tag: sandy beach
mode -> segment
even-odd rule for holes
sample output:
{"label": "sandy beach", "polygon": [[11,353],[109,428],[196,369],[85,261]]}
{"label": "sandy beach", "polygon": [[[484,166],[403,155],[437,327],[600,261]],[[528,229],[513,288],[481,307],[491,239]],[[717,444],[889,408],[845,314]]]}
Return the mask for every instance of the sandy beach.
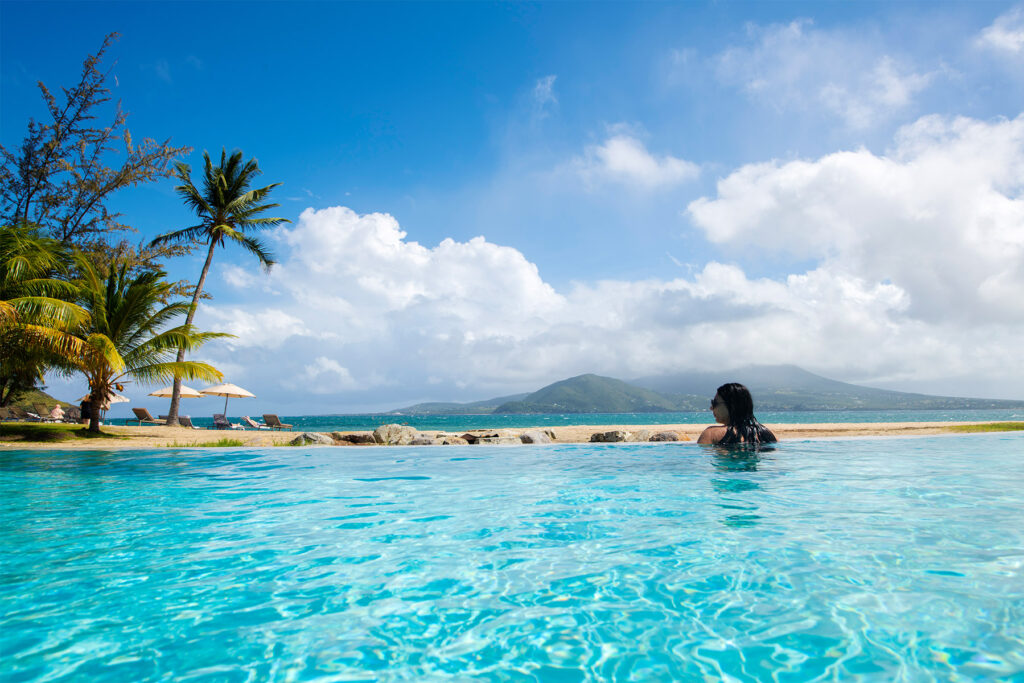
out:
{"label": "sandy beach", "polygon": [[[225,439],[241,441],[243,447],[268,447],[287,444],[298,436],[298,431],[233,430],[229,431],[195,430],[178,427],[154,426],[103,426],[104,433],[111,434],[112,438],[77,439],[52,443],[24,442],[19,438],[0,434],[0,448],[7,449],[24,448],[66,450],[149,449],[171,447],[199,447]],[[930,435],[948,433],[950,427],[959,425],[982,424],[978,422],[895,422],[891,423],[833,423],[768,425],[781,440],[829,437],[869,437]],[[589,442],[594,433],[621,430],[635,433],[644,429],[652,434],[664,431],[674,431],[684,440],[694,441],[708,424],[677,424],[673,425],[592,425],[543,427],[555,434],[555,443],[574,443]],[[517,437],[529,428],[473,430],[469,433]],[[441,434],[456,436],[462,433],[425,430],[419,433],[429,439]],[[369,435],[368,431],[355,432],[333,432],[337,435],[360,434]],[[337,446],[356,447],[343,441],[338,441]]]}

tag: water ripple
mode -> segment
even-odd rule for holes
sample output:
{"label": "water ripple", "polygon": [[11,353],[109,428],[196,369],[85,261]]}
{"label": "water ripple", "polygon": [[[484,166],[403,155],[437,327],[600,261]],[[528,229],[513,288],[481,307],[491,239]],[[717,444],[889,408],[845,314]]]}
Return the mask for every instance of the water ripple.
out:
{"label": "water ripple", "polygon": [[337,453],[329,449],[90,453],[0,452],[0,645],[0,678],[7,680],[507,680],[653,680],[1009,679],[1024,677],[1024,475],[1019,465],[1024,437],[1000,435],[957,438],[786,442],[771,453],[732,455],[690,446],[507,448],[461,459],[464,449],[368,448]]}

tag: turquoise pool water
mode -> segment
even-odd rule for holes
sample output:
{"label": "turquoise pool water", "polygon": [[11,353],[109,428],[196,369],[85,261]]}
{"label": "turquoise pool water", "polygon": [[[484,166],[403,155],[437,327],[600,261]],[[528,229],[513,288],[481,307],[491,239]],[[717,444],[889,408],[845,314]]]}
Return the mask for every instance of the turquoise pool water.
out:
{"label": "turquoise pool water", "polygon": [[761,454],[734,454],[683,444],[627,444],[514,447],[351,448],[97,452],[0,452],[0,681],[488,680],[1024,680],[1024,434],[932,438],[793,441]]}

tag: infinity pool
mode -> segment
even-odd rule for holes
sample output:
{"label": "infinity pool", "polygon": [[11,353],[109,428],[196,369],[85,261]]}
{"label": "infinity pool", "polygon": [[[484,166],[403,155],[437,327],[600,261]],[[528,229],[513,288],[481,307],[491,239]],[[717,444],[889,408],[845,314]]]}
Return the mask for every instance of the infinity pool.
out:
{"label": "infinity pool", "polygon": [[558,445],[549,447],[303,448],[105,452],[0,452],[0,681],[520,680],[931,680],[1024,679],[1024,434],[924,438],[791,441],[759,454],[718,451],[687,444]]}

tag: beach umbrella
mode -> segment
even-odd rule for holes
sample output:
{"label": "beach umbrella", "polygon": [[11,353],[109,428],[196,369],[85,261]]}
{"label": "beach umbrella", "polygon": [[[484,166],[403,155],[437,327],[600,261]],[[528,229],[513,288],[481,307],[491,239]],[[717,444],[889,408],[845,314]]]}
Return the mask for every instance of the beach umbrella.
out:
{"label": "beach umbrella", "polygon": [[[185,398],[191,397],[198,398],[202,397],[202,394],[198,391],[184,385],[181,385],[180,390],[180,397]],[[169,386],[147,394],[150,396],[170,398],[173,392],[173,386]]]}
{"label": "beach umbrella", "polygon": [[[129,398],[112,391],[111,393],[107,395],[103,403],[100,408],[103,412],[109,409],[110,405],[117,403],[131,402]],[[78,399],[78,402],[82,402],[87,400],[91,400],[91,394],[86,394],[86,395]]]}
{"label": "beach umbrella", "polygon": [[255,395],[236,385],[228,383],[203,389],[200,393],[209,396],[225,396],[224,414],[227,415],[228,398],[233,397],[241,398],[250,397],[255,398]]}

